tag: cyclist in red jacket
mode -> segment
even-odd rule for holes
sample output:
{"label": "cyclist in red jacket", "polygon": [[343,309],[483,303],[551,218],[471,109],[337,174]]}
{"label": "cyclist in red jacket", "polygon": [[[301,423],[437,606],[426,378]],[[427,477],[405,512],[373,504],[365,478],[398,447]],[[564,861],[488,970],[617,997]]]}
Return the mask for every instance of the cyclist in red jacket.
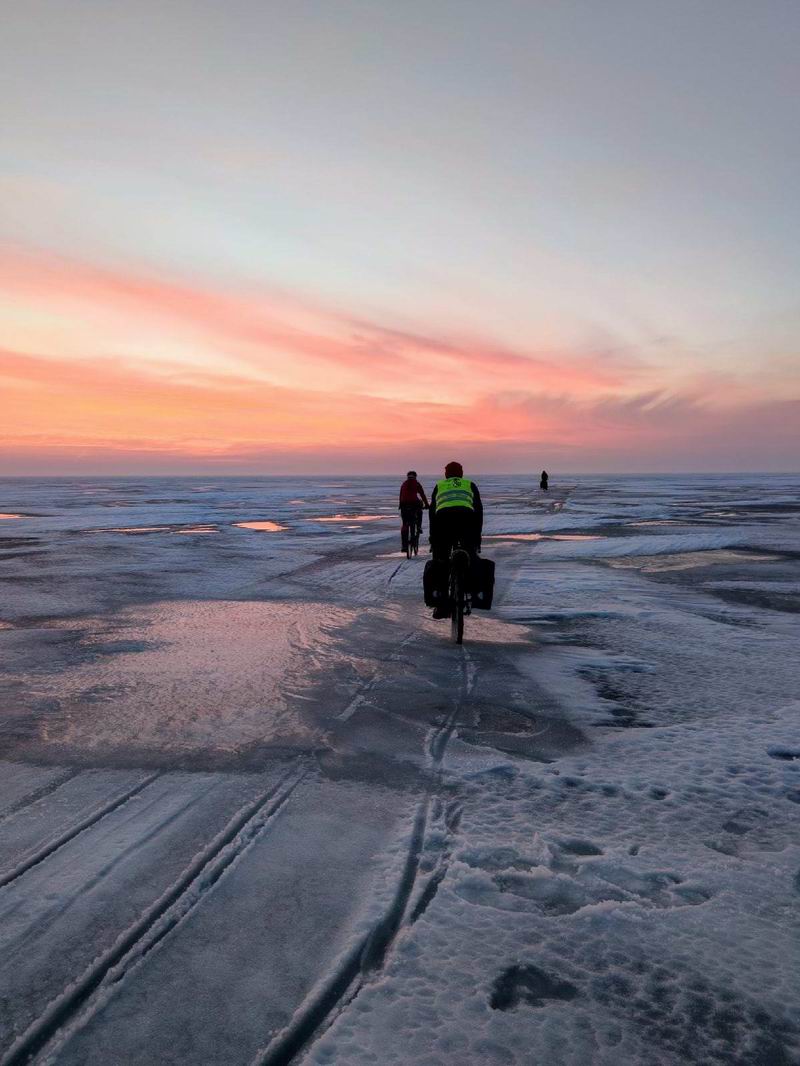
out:
{"label": "cyclist in red jacket", "polygon": [[422,529],[422,510],[428,508],[428,501],[423,488],[417,479],[416,471],[409,471],[406,479],[401,486],[399,496],[399,509],[401,513],[402,521],[401,540],[403,552],[407,551],[409,530],[415,526],[419,534]]}

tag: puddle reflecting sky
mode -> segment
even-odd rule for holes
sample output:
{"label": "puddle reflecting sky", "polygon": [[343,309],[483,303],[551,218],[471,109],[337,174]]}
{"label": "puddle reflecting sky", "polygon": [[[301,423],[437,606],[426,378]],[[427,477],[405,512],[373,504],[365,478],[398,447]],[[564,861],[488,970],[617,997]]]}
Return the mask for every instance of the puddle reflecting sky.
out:
{"label": "puddle reflecting sky", "polygon": [[278,532],[287,530],[289,528],[274,521],[262,520],[256,521],[249,521],[233,523],[236,527],[264,532]]}
{"label": "puddle reflecting sky", "polygon": [[394,517],[393,515],[375,514],[368,514],[348,515],[338,514],[333,516],[319,517],[310,518],[309,521],[328,523],[349,523],[358,522],[362,523],[371,521],[386,520]]}

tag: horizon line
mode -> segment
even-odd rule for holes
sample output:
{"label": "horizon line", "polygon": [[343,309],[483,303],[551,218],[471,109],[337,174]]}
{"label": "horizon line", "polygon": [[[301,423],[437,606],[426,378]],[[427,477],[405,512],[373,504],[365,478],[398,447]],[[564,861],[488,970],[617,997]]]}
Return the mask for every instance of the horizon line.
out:
{"label": "horizon line", "polygon": [[[188,479],[212,478],[219,479],[252,478],[277,479],[304,478],[330,479],[347,477],[384,479],[403,477],[402,473],[395,471],[376,473],[362,473],[351,471],[336,473],[299,472],[275,473],[214,473],[210,472],[188,473],[122,473],[0,474],[0,481],[45,479],[49,480],[94,479],[179,478]],[[749,469],[740,471],[722,470],[700,471],[675,470],[671,471],[563,471],[560,476],[569,477],[725,477],[748,476],[777,477],[800,476],[800,470],[776,470]],[[485,471],[474,475],[478,477],[524,477],[539,478],[539,472],[524,473],[517,471]],[[422,471],[420,476],[436,476],[431,472]]]}

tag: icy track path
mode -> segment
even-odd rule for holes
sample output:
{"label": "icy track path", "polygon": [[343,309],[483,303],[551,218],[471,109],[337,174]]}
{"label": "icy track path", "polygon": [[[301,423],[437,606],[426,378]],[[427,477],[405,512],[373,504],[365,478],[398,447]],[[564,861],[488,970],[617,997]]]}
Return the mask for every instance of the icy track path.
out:
{"label": "icy track path", "polygon": [[[497,610],[467,620],[467,644],[458,650],[419,605],[422,559],[405,561],[380,520],[368,485],[350,532],[321,533],[310,487],[296,529],[286,500],[265,516],[288,528],[273,539],[225,527],[219,516],[236,510],[221,490],[207,526],[193,513],[164,516],[136,501],[139,535],[108,531],[89,541],[58,523],[9,539],[8,612],[0,621],[3,650],[0,785],[0,1063],[418,1064],[727,1063],[779,1066],[800,1061],[800,747],[797,645],[800,502],[797,482],[606,483],[594,479],[546,497],[498,482],[485,489],[490,516],[484,550],[498,561]],[[30,501],[2,497],[3,510],[26,514]],[[187,597],[179,574],[205,574]],[[96,573],[81,562],[88,545],[95,553]]]}

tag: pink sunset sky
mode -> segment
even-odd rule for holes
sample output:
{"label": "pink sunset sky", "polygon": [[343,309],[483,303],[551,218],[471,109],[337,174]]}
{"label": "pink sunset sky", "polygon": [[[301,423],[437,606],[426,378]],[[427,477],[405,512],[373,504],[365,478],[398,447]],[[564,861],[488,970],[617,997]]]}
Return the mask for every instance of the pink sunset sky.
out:
{"label": "pink sunset sky", "polygon": [[12,10],[0,49],[5,78],[0,269],[0,474],[389,472],[458,457],[473,471],[797,470],[800,440],[798,189],[800,154],[796,125],[798,8],[784,3],[455,3],[192,3],[117,5],[39,0]]}

